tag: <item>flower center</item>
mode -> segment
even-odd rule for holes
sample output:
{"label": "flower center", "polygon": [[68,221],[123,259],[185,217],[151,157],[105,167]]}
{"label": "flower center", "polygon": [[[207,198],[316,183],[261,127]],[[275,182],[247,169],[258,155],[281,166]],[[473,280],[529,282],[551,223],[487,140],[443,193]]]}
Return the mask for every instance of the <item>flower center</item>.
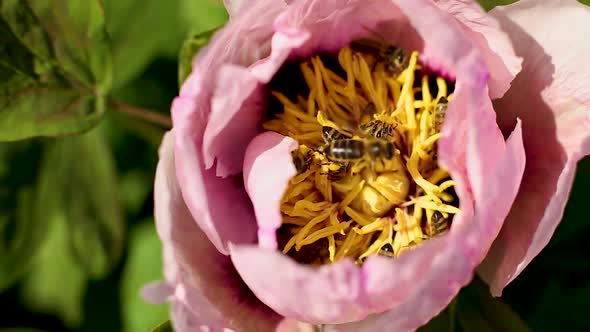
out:
{"label": "flower center", "polygon": [[448,102],[452,102],[453,83],[430,73],[418,63],[418,52],[408,53],[401,49],[361,39],[341,49],[336,60],[324,55],[316,55],[299,63],[299,70],[307,86],[307,91],[290,99],[285,95],[293,93],[280,87],[270,92],[282,104],[262,126],[266,130],[274,131],[297,140],[300,146],[291,153],[298,173],[291,179],[280,206],[283,218],[283,225],[278,231],[279,244],[283,252],[303,263],[324,264],[348,257],[361,264],[367,256],[375,254],[394,257],[418,246],[426,240],[445,234],[451,227],[453,215],[459,212],[457,198],[453,190],[454,183],[447,172],[437,164],[437,143]]}

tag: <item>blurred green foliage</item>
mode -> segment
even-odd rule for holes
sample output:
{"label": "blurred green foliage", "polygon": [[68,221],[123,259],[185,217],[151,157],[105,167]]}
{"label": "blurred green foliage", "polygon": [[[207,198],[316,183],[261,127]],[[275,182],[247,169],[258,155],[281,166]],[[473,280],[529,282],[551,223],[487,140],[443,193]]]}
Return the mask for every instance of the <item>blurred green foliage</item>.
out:
{"label": "blurred green foliage", "polygon": [[[219,0],[29,0],[0,0],[0,34],[9,41],[0,46],[0,141],[42,135],[53,136],[88,131],[82,135],[52,138],[36,138],[0,144],[0,301],[4,308],[0,316],[0,332],[85,331],[118,331],[135,332],[171,330],[167,320],[168,305],[148,305],[138,295],[143,284],[162,278],[161,246],[154,227],[152,191],[159,143],[165,130],[120,112],[110,112],[109,98],[168,114],[169,105],[190,69],[191,59],[213,31],[228,19]],[[482,282],[475,281],[454,300],[453,304],[420,331],[552,331],[566,327],[573,332],[590,330],[586,312],[590,304],[590,262],[587,258],[586,240],[590,235],[590,225],[584,208],[590,193],[590,158],[581,162],[573,191],[563,220],[549,245],[504,292],[502,300],[490,298]],[[514,1],[480,0],[486,9]],[[14,98],[14,92],[23,91],[36,98]],[[44,126],[31,126],[31,119],[44,119]]]}
{"label": "blurred green foliage", "polygon": [[162,278],[162,266],[161,243],[156,233],[153,219],[149,219],[136,226],[130,234],[129,243],[129,253],[126,265],[121,280],[122,285],[121,298],[124,331],[148,331],[161,322],[166,320],[168,316],[168,305],[152,305],[147,303],[137,296],[140,290],[145,284]]}
{"label": "blurred green foliage", "polygon": [[100,0],[32,0],[27,2],[19,0],[5,0],[0,3],[0,33],[2,40],[0,47],[0,141],[18,140],[36,136],[50,136],[75,133],[90,129],[97,124],[105,111],[105,94],[109,91],[112,81],[111,51]]}
{"label": "blurred green foliage", "polygon": [[[139,296],[139,290],[147,282],[162,279],[161,247],[153,222],[152,190],[158,147],[165,129],[118,112],[111,112],[107,98],[113,98],[132,105],[167,113],[172,99],[178,91],[178,54],[184,38],[221,26],[228,18],[221,2],[210,0],[144,0],[73,0],[43,1],[1,0],[0,5],[0,116],[0,140],[11,140],[40,135],[56,136],[88,130],[100,122],[100,126],[81,136],[31,139],[0,144],[0,302],[11,304],[0,316],[0,331],[27,332],[29,327],[45,331],[147,331],[167,318],[167,305],[155,306],[145,303]],[[22,88],[29,94],[15,94]]]}

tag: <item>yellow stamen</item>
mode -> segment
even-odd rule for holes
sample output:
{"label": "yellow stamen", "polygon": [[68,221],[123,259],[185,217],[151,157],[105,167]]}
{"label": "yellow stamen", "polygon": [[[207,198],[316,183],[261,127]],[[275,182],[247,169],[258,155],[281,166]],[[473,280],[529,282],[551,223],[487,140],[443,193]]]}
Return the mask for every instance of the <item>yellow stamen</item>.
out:
{"label": "yellow stamen", "polygon": [[[390,59],[384,57],[385,52],[365,53],[345,47],[339,51],[337,60],[342,72],[324,62],[322,56],[312,56],[298,66],[309,89],[307,95],[298,95],[296,104],[282,93],[273,90],[271,95],[282,104],[282,109],[262,125],[264,129],[290,136],[299,142],[298,153],[303,156],[298,162],[299,173],[292,178],[282,199],[280,208],[289,239],[282,249],[285,255],[322,240],[327,246],[321,255],[308,260],[314,264],[337,261],[349,256],[360,264],[369,255],[378,254],[385,243],[392,245],[395,256],[418,245],[428,238],[422,230],[431,225],[435,211],[449,220],[459,211],[454,197],[447,191],[456,184],[445,170],[437,165],[437,143],[441,136],[434,124],[434,109],[441,97],[452,100],[451,86],[444,78],[436,77],[436,88],[429,86],[429,74],[425,73],[418,62],[418,52],[411,52],[407,66],[392,75]],[[359,160],[335,160],[324,151],[331,143],[323,141],[322,126],[331,127],[349,138],[365,141],[378,139],[360,126],[373,120],[393,128],[392,137],[380,138],[394,143],[398,154],[393,159],[377,161],[364,157]]]}

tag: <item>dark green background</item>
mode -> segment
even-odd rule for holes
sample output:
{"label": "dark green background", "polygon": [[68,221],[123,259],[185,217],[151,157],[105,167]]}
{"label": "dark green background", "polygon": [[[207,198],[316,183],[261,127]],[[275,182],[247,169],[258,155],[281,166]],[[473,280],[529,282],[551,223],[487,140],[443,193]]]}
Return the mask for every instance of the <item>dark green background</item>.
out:
{"label": "dark green background", "polygon": [[[26,274],[15,284],[0,294],[0,332],[29,332],[31,328],[41,331],[114,331],[143,332],[167,319],[167,305],[153,306],[142,302],[137,293],[144,283],[161,278],[161,249],[153,224],[152,182],[157,160],[157,147],[164,131],[119,113],[108,112],[103,122],[88,135],[101,135],[112,149],[117,173],[118,195],[122,203],[127,230],[123,255],[112,271],[104,278],[91,278],[81,271],[64,242],[65,225],[56,222],[42,231],[44,240],[39,251],[33,258]],[[107,28],[112,40],[115,72],[113,96],[128,103],[167,113],[172,99],[178,92],[178,54],[183,40],[191,33],[206,31],[223,23],[228,17],[217,0],[104,0]],[[585,210],[590,192],[590,158],[580,162],[575,184],[564,218],[551,242],[514,282],[507,287],[502,298],[534,331],[554,331],[560,329],[571,331],[590,331],[587,311],[590,306],[590,260],[587,240],[590,236],[589,213]],[[0,175],[9,174],[16,181],[35,183],[37,169],[41,161],[41,147],[53,139],[34,139],[16,143],[1,143],[4,150],[10,151],[14,145],[27,153],[6,153],[0,156]],[[469,316],[469,310],[477,311],[482,321],[477,330],[498,330],[496,311],[486,312],[476,291],[465,291],[460,295],[455,315],[459,319]],[[513,1],[480,1],[487,8]],[[471,331],[469,324],[456,323],[455,330]],[[433,330],[449,330],[448,323],[432,325]],[[3,183],[0,191],[9,186]]]}

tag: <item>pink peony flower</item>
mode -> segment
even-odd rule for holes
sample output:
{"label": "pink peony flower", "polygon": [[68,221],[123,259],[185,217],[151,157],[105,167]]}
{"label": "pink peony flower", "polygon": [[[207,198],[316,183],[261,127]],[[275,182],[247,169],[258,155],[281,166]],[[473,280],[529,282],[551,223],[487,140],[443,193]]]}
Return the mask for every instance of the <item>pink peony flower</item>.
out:
{"label": "pink peony flower", "polygon": [[[525,1],[486,13],[473,1],[385,0],[307,0],[295,1],[261,0],[253,1],[225,1],[232,19],[194,60],[193,70],[172,106],[174,129],[163,138],[155,184],[155,214],[158,231],[163,243],[166,281],[146,287],[144,296],[153,301],[170,300],[171,316],[176,332],[225,329],[237,331],[305,331],[320,323],[329,331],[407,331],[416,329],[440,312],[471,279],[476,268],[484,261],[479,271],[497,295],[547,243],[560,218],[572,182],[576,161],[590,152],[589,125],[589,71],[574,67],[588,57],[588,48],[578,41],[590,29],[589,10],[573,1]],[[282,253],[276,233],[283,223],[281,208],[282,197],[296,171],[291,153],[299,144],[293,138],[260,129],[268,96],[266,88],[287,60],[307,58],[319,52],[336,54],[355,39],[372,37],[375,31],[393,45],[420,52],[419,65],[456,83],[438,143],[438,163],[447,170],[453,181],[460,211],[454,216],[449,233],[432,239],[394,259],[371,254],[361,265],[346,257],[318,267],[302,264]],[[566,34],[559,33],[560,27],[575,26]]]}

